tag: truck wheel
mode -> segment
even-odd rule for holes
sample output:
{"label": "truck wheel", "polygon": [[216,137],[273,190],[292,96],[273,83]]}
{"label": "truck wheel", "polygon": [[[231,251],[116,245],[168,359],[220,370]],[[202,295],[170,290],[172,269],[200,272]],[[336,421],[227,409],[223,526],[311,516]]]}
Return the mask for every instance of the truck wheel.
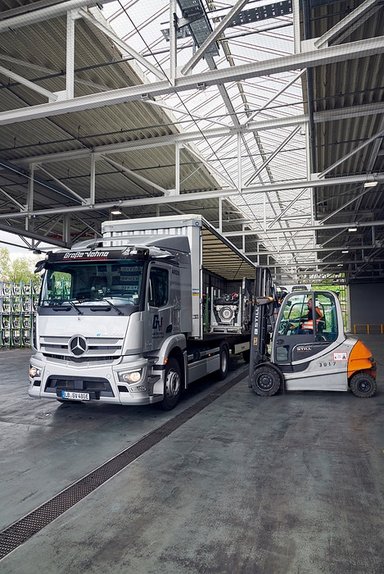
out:
{"label": "truck wheel", "polygon": [[369,398],[373,396],[376,392],[377,388],[377,384],[374,378],[367,373],[361,372],[352,376],[350,380],[350,389],[354,395],[360,398]]}
{"label": "truck wheel", "polygon": [[220,347],[220,353],[219,351],[220,359],[220,366],[218,372],[218,376],[219,380],[224,380],[226,377],[228,373],[229,367],[229,349],[227,344],[222,344]]}
{"label": "truck wheel", "polygon": [[174,408],[180,399],[182,391],[182,382],[180,366],[177,360],[171,357],[166,364],[164,382],[164,398],[159,404],[162,410],[170,410]]}
{"label": "truck wheel", "polygon": [[252,379],[252,388],[257,395],[262,396],[272,396],[276,394],[279,390],[281,385],[282,380],[280,375],[278,371],[272,367],[267,365],[262,365],[255,368]]}

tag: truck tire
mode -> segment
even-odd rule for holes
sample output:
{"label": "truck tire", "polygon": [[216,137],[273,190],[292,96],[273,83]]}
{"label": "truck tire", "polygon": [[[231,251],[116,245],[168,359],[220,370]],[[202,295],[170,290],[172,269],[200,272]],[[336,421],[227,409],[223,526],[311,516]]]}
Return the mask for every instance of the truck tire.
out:
{"label": "truck tire", "polygon": [[252,388],[255,393],[260,396],[272,396],[276,394],[279,390],[281,386],[282,382],[282,378],[278,370],[269,365],[261,365],[255,368],[252,379]]}
{"label": "truck tire", "polygon": [[220,366],[218,372],[217,370],[219,380],[224,380],[226,377],[228,373],[229,367],[229,348],[227,344],[223,343],[220,347],[220,353],[219,351],[220,361]]}
{"label": "truck tire", "polygon": [[180,399],[182,391],[182,382],[181,371],[179,363],[176,359],[170,358],[166,365],[164,379],[164,398],[159,404],[160,408],[167,411],[172,409],[176,406]]}
{"label": "truck tire", "polygon": [[360,372],[353,375],[350,380],[350,388],[352,392],[356,397],[363,398],[370,398],[375,394],[377,389],[377,385],[376,381],[369,373]]}

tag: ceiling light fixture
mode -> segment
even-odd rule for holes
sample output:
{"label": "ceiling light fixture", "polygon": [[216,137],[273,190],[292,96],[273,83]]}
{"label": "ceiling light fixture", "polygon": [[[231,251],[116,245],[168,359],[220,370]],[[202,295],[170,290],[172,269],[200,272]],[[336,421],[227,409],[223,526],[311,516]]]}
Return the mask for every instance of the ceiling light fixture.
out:
{"label": "ceiling light fixture", "polygon": [[357,230],[357,228],[355,227],[350,227],[349,229],[348,227],[348,232],[356,232]]}
{"label": "ceiling light fixture", "polygon": [[111,215],[121,215],[122,213],[121,209],[119,207],[115,206],[111,209],[111,212],[110,210]]}
{"label": "ceiling light fixture", "polygon": [[348,254],[349,252],[349,250],[342,250],[343,255],[344,254]]}
{"label": "ceiling light fixture", "polygon": [[378,184],[378,182],[376,181],[368,181],[364,183],[364,188],[368,188],[377,186]]}

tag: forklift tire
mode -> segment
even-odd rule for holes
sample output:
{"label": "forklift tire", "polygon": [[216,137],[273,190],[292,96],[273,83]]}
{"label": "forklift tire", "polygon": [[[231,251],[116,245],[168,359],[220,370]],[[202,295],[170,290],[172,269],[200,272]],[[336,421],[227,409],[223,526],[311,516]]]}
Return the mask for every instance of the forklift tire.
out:
{"label": "forklift tire", "polygon": [[282,385],[282,377],[277,369],[269,365],[264,364],[256,367],[253,374],[252,381],[252,388],[255,393],[260,396],[273,396],[278,392]]}
{"label": "forklift tire", "polygon": [[350,380],[350,388],[352,392],[356,397],[363,398],[370,398],[375,394],[377,389],[377,385],[376,381],[369,373],[360,372],[353,375]]}
{"label": "forklift tire", "polygon": [[166,365],[164,379],[164,399],[158,404],[161,409],[165,411],[169,411],[175,407],[179,401],[182,393],[182,379],[180,366],[178,361],[174,358],[170,358]]}
{"label": "forklift tire", "polygon": [[220,362],[220,366],[218,372],[217,370],[217,375],[219,380],[224,380],[227,376],[229,368],[229,349],[227,344],[223,343],[220,347],[219,358]]}

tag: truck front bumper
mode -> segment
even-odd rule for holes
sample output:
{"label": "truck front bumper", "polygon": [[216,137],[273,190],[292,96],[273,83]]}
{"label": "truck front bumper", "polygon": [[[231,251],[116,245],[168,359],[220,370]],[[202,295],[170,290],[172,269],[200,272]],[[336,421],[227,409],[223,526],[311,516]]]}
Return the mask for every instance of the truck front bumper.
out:
{"label": "truck front bumper", "polygon": [[110,365],[101,364],[74,365],[64,361],[59,363],[47,359],[39,353],[32,357],[30,362],[28,394],[32,397],[76,401],[96,401],[106,403],[129,405],[147,405],[161,401],[163,397],[162,371],[156,371],[160,374],[153,374],[151,368],[146,359],[140,358],[139,360]]}

